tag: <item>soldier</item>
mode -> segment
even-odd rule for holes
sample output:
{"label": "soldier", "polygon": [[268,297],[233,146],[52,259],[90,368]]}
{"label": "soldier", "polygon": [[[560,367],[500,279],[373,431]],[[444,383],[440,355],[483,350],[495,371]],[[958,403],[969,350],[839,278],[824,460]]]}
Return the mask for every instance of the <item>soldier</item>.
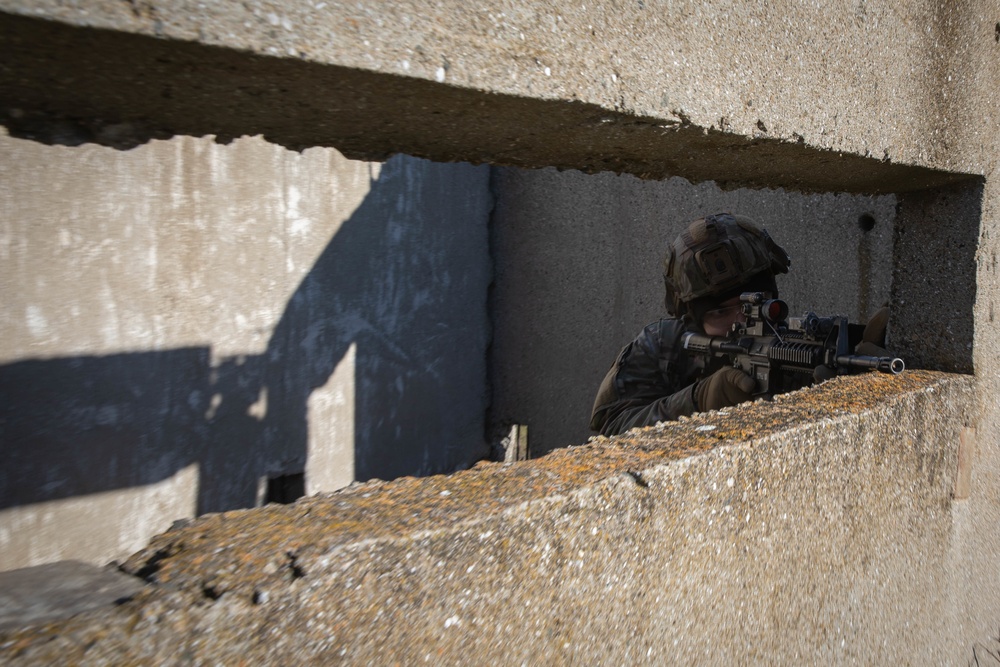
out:
{"label": "soldier", "polygon": [[778,298],[775,274],[787,273],[790,262],[788,254],[749,218],[722,213],[693,221],[670,245],[664,262],[665,305],[671,317],[648,325],[637,338],[622,350],[601,384],[593,407],[590,428],[604,435],[614,435],[630,429],[676,419],[683,415],[726,407],[750,400],[755,387],[754,378],[718,359],[707,361],[701,356],[688,354],[679,343],[681,335],[690,330],[714,336],[725,335],[734,323],[744,321],[738,295],[744,292],[765,292],[772,298]]}
{"label": "soldier", "polygon": [[[739,297],[743,292],[764,292],[768,298],[779,298],[775,275],[788,272],[790,256],[750,219],[723,212],[693,221],[670,245],[664,262],[665,306],[671,317],[648,325],[619,355],[602,382],[593,407],[590,428],[604,435],[616,435],[632,428],[651,425],[701,411],[720,409],[750,400],[756,387],[754,378],[727,363],[722,359],[689,354],[681,344],[681,335],[690,331],[724,337],[736,323],[745,321]],[[884,349],[889,307],[884,306],[870,319],[854,349],[856,354],[883,357],[892,356]]]}

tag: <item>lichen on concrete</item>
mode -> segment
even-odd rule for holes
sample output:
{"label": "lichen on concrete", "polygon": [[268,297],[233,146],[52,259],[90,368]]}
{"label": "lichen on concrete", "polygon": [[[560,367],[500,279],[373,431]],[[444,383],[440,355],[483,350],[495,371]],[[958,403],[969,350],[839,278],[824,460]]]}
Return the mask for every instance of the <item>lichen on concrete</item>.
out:
{"label": "lichen on concrete", "polygon": [[[854,657],[947,654],[948,641],[934,632],[932,619],[944,601],[929,582],[944,575],[959,427],[968,422],[973,378],[911,370],[897,377],[874,374],[843,378],[777,398],[604,438],[520,464],[485,463],[454,475],[361,484],[296,503],[206,516],[161,535],[121,566],[150,584],[139,596],[113,609],[6,632],[0,640],[0,659],[35,664],[57,657],[63,663],[221,662],[459,662],[473,655],[477,661],[554,663],[696,661],[708,657],[790,662],[793,655],[848,660]],[[909,645],[882,643],[885,638],[903,642],[903,618],[931,633]],[[740,640],[712,641],[715,632],[739,634]]]}

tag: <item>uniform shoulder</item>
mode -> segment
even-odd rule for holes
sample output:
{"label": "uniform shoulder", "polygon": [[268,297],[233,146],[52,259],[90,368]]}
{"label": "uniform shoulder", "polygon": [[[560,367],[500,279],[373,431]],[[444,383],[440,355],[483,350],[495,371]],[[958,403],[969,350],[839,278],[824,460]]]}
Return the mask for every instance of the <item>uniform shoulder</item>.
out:
{"label": "uniform shoulder", "polygon": [[691,330],[691,324],[683,319],[675,318],[663,318],[647,325],[637,339],[637,343],[649,352],[657,353],[665,346],[672,346],[679,338],[682,333]]}

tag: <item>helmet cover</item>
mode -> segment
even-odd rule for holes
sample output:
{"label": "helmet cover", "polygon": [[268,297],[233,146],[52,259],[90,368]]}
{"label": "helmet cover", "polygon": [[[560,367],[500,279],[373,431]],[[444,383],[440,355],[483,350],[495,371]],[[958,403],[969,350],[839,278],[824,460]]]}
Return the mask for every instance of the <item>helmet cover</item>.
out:
{"label": "helmet cover", "polygon": [[720,213],[695,220],[670,244],[664,261],[665,305],[670,312],[682,316],[687,310],[686,305],[696,299],[723,294],[751,281],[757,274],[766,273],[772,276],[781,273],[787,273],[790,262],[788,254],[749,218]]}

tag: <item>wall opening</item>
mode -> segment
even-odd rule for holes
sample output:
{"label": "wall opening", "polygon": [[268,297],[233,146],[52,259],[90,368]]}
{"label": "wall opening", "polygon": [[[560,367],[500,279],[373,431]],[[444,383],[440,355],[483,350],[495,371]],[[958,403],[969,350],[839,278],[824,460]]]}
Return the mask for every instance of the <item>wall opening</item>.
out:
{"label": "wall opening", "polygon": [[599,383],[619,351],[647,324],[663,317],[662,257],[668,243],[691,219],[723,210],[749,215],[766,229],[792,256],[791,273],[778,277],[778,286],[794,317],[808,310],[823,315],[844,315],[853,323],[863,323],[891,299],[893,279],[893,244],[899,198],[894,194],[811,193],[769,189],[724,189],[712,182],[693,184],[683,179],[644,180],[628,175],[589,175],[578,171],[528,170],[494,167],[491,182],[495,201],[491,237],[496,272],[490,301],[494,332],[490,361],[494,392],[490,418],[497,440],[506,436],[511,422],[530,426],[532,456],[584,441],[593,434],[588,428],[589,414]]}
{"label": "wall opening", "polygon": [[301,472],[262,478],[261,483],[261,492],[258,506],[274,503],[281,504],[292,504],[305,495],[305,475]]}

